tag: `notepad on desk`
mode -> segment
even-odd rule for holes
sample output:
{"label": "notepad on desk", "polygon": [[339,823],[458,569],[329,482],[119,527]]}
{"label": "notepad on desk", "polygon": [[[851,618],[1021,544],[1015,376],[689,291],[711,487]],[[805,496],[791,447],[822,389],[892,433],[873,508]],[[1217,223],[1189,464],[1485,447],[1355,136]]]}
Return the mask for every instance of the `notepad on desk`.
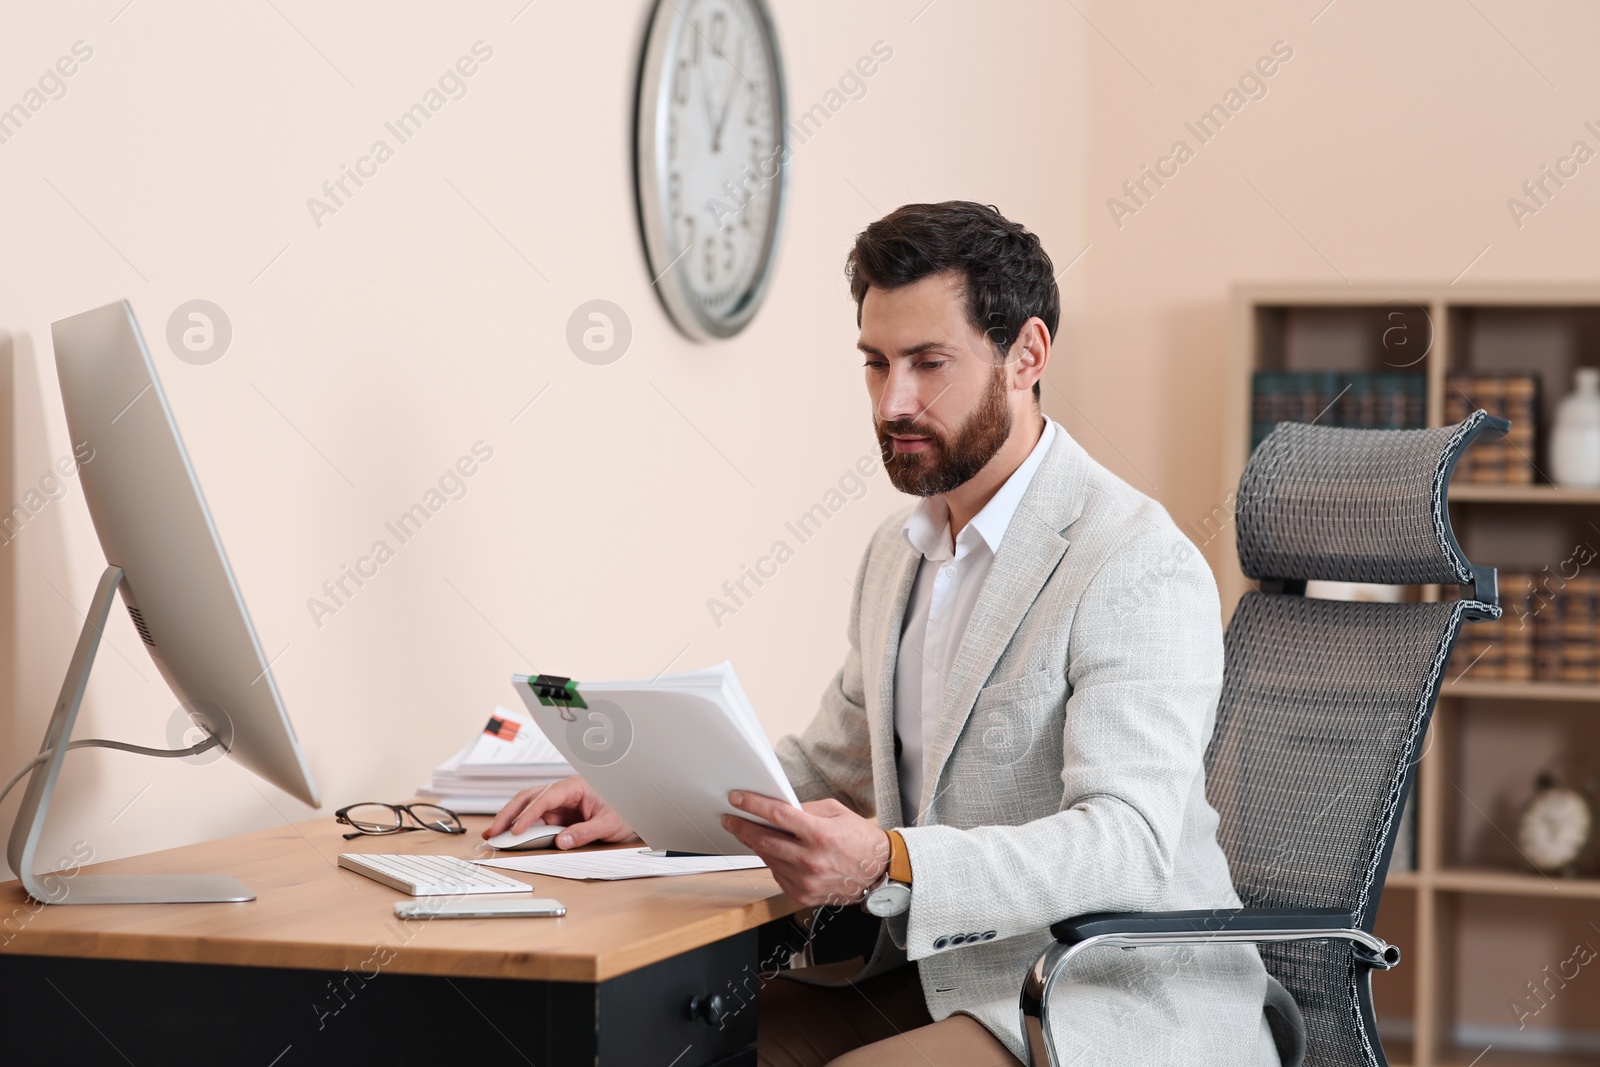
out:
{"label": "notepad on desk", "polygon": [[710,668],[627,682],[580,682],[553,675],[515,675],[512,682],[539,727],[573,767],[652,849],[723,856],[748,856],[751,852],[719,824],[723,813],[753,818],[728,804],[727,794],[738,789],[800,804],[730,664],[725,662]]}
{"label": "notepad on desk", "polygon": [[644,849],[620,849],[474,861],[480,865],[512,871],[579,880],[613,880],[698,874],[761,868],[766,865],[756,856],[686,856],[664,855],[656,850]]}

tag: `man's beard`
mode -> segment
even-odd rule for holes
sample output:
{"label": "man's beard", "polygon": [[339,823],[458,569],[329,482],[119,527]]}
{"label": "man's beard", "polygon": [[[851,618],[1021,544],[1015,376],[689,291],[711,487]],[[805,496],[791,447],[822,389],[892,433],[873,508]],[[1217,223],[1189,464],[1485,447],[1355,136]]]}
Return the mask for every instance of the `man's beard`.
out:
{"label": "man's beard", "polygon": [[[901,492],[921,497],[928,497],[949,492],[970,480],[990,461],[1009,437],[1013,421],[1005,396],[1005,370],[1004,366],[996,368],[988,391],[950,440],[931,428],[922,426],[911,420],[877,423],[876,427],[885,468],[893,485]],[[891,434],[928,436],[929,447],[919,452],[905,453],[896,452]]]}

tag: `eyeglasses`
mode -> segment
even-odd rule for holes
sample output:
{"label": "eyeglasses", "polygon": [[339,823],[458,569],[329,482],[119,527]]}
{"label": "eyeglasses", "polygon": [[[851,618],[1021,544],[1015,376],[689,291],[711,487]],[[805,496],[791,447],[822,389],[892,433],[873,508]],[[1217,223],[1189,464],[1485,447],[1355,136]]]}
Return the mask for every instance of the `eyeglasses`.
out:
{"label": "eyeglasses", "polygon": [[[363,802],[345,807],[335,813],[336,822],[354,827],[355,832],[342,835],[345,840],[368,835],[385,835],[422,829],[449,834],[462,834],[466,832],[456,813],[445,808],[429,804],[398,805],[375,802]],[[405,824],[407,814],[417,825]]]}

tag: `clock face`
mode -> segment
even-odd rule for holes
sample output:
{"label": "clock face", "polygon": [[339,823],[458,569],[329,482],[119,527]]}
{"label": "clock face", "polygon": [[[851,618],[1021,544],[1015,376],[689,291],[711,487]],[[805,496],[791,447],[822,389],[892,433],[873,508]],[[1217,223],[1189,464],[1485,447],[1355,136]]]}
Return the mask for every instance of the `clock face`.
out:
{"label": "clock face", "polygon": [[762,0],[660,0],[652,20],[639,87],[637,173],[640,213],[651,273],[663,301],[679,327],[694,338],[728,337],[740,331],[758,308],[770,274],[784,198],[788,151],[784,123],[784,89],[776,40]]}
{"label": "clock face", "polygon": [[1553,787],[1541,791],[1523,812],[1518,829],[1519,844],[1528,860],[1537,868],[1548,871],[1556,870],[1574,862],[1588,843],[1592,829],[1593,815],[1588,802],[1583,795],[1569,788]]}

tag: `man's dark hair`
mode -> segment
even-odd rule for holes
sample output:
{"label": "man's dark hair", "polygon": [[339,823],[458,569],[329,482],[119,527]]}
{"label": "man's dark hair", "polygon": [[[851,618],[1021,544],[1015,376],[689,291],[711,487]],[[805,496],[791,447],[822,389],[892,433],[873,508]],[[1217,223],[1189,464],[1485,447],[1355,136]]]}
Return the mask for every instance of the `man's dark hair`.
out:
{"label": "man's dark hair", "polygon": [[[847,258],[846,269],[860,324],[862,303],[869,288],[894,289],[949,271],[963,278],[968,321],[993,344],[1003,360],[1028,318],[1040,317],[1053,341],[1059,320],[1060,300],[1052,263],[1036,235],[1001,215],[995,207],[967,201],[948,201],[939,204],[906,204],[860,232]],[[1037,382],[1032,389],[1036,400],[1041,393]]]}

